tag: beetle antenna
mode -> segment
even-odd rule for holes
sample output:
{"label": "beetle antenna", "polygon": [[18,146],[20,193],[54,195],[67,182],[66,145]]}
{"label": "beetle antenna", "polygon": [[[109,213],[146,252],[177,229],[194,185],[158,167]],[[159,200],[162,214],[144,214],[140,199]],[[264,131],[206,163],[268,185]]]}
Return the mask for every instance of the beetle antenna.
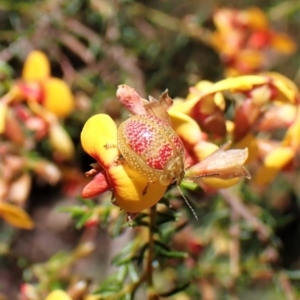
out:
{"label": "beetle antenna", "polygon": [[187,199],[184,195],[179,185],[177,185],[177,187],[180,192],[180,193],[182,196],[186,204],[194,216],[197,221],[198,219],[198,217],[194,209],[190,203],[189,203]]}

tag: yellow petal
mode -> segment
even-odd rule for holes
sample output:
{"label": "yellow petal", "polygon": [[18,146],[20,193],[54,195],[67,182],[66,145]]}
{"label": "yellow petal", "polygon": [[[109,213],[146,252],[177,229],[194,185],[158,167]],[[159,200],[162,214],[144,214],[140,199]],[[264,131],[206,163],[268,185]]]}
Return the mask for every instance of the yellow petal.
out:
{"label": "yellow petal", "polygon": [[218,149],[218,146],[210,142],[202,141],[201,141],[195,145],[194,149],[193,149],[196,156],[199,162],[200,161],[201,161],[214,152]]}
{"label": "yellow petal", "polygon": [[64,128],[58,122],[54,122],[50,124],[49,133],[49,137],[50,145],[52,146],[53,150],[57,151],[62,157],[64,159],[69,160],[73,158],[74,156],[75,148],[74,150],[74,145],[70,137]]}
{"label": "yellow petal", "polygon": [[65,292],[61,290],[57,290],[53,291],[49,294],[48,295],[45,299],[46,300],[72,300],[70,296]]}
{"label": "yellow petal", "polygon": [[[192,110],[195,105],[200,99],[202,91],[206,91],[205,90],[210,88],[214,85],[212,82],[203,80],[204,81],[199,81],[195,86],[191,88],[191,91],[186,98],[186,102],[177,102],[173,105],[174,109],[172,110],[180,111],[183,113],[187,114]],[[223,96],[222,93],[215,93],[217,94],[211,96],[211,98],[205,97],[207,98],[206,113],[210,114],[208,113],[215,111],[217,106],[220,110],[224,110],[225,106],[225,101]]]}
{"label": "yellow petal", "polygon": [[197,123],[191,118],[187,115],[178,111],[174,110],[171,108],[168,112],[171,118],[172,123],[172,127],[182,140],[189,145],[193,146],[200,141],[202,136],[201,134],[201,130]]}
{"label": "yellow petal", "polygon": [[233,90],[231,91],[240,90],[244,90],[246,91],[250,89],[255,85],[266,83],[268,79],[262,76],[258,75],[243,75],[245,76],[241,76],[233,78],[229,78],[219,81],[209,88],[203,91],[202,97],[206,95],[210,94],[227,90]]}
{"label": "yellow petal", "polygon": [[43,52],[39,51],[32,51],[28,56],[25,61],[24,68],[23,66],[22,78],[27,81],[38,81],[43,80],[50,76],[50,65],[49,61],[47,57]]}
{"label": "yellow petal", "polygon": [[294,153],[292,149],[288,147],[279,147],[273,151],[268,154],[265,159],[263,164],[258,170],[256,174],[253,179],[256,184],[260,185],[264,185],[270,183],[276,176],[280,171],[283,168],[293,159],[294,155]]}
{"label": "yellow petal", "polygon": [[201,183],[199,184],[205,188],[216,189],[221,189],[230,187],[237,184],[238,183],[240,179],[238,178],[228,179],[228,180],[216,178],[202,178],[197,180]]}
{"label": "yellow petal", "polygon": [[274,72],[267,72],[261,74],[267,76],[272,79],[272,84],[276,87],[279,94],[276,96],[275,101],[284,102],[288,102],[295,103],[296,101],[296,95],[300,93],[295,83],[288,78],[281,74]]}
{"label": "yellow petal", "polygon": [[237,68],[238,70],[250,73],[251,71],[248,70],[254,70],[260,67],[264,59],[265,59],[263,55],[260,51],[249,49],[243,49],[238,55],[237,59],[238,63],[237,64]]}
{"label": "yellow petal", "polygon": [[258,154],[258,147],[256,138],[252,133],[248,133],[244,138],[234,145],[235,148],[243,149],[244,148],[248,148],[248,157],[245,163],[247,164],[248,163],[256,159]]}
{"label": "yellow petal", "polygon": [[257,7],[251,7],[241,12],[241,14],[245,14],[245,17],[247,21],[247,25],[249,25],[251,29],[254,29],[258,30],[268,28],[268,20],[265,13],[260,9]]}
{"label": "yellow petal", "polygon": [[190,89],[190,93],[187,95],[186,100],[193,100],[195,98],[199,98],[200,92],[212,86],[215,83],[206,80],[202,80],[198,82],[197,82],[195,86],[191,88]]}
{"label": "yellow petal", "polygon": [[[116,204],[121,208],[127,212],[133,213],[142,211],[143,210],[149,208],[157,203],[163,196],[166,190],[167,186],[163,186],[158,183],[149,183],[148,179],[142,176],[126,164],[124,164],[117,166],[112,166],[108,171],[110,179],[114,182],[114,193],[116,200]],[[142,194],[147,186],[146,194]]]}
{"label": "yellow petal", "polygon": [[225,124],[226,126],[226,132],[231,135],[233,134],[235,128],[235,124],[234,122],[230,120],[226,120]]}
{"label": "yellow petal", "polygon": [[283,146],[289,146],[293,149],[298,150],[300,145],[300,114],[299,110],[298,110],[296,118],[292,125],[289,127],[283,140],[282,143]]}
{"label": "yellow petal", "polygon": [[288,36],[284,34],[276,33],[275,32],[272,36],[271,43],[272,47],[279,52],[283,53],[284,54],[291,54],[295,52],[296,50],[296,45],[294,41]]}
{"label": "yellow petal", "polygon": [[49,111],[53,113],[60,118],[64,118],[71,114],[74,109],[74,99],[71,91],[68,85],[62,80],[58,78],[51,78],[42,82],[43,91],[44,93],[43,106]]}
{"label": "yellow petal", "polygon": [[216,93],[214,96],[214,102],[217,107],[223,111],[225,110],[226,104],[225,100],[222,93]]}
{"label": "yellow petal", "polygon": [[19,228],[26,229],[31,229],[34,227],[34,223],[30,216],[22,209],[14,205],[7,203],[0,203],[0,217],[1,217],[6,221],[12,225]]}
{"label": "yellow petal", "polygon": [[188,101],[182,102],[175,102],[173,108],[172,106],[171,110],[181,111],[180,112],[188,114],[193,109],[195,105],[205,97],[209,95],[228,90],[233,91],[233,92],[237,90],[242,91],[246,91],[252,89],[254,85],[258,85],[263,84],[268,82],[270,80],[266,76],[256,75],[246,75],[238,77],[229,78],[222,80],[212,85],[207,85],[207,87],[200,92],[198,96],[193,98]]}
{"label": "yellow petal", "polygon": [[2,102],[0,102],[0,134],[1,134],[5,131],[5,127],[7,112],[8,109],[6,103]]}
{"label": "yellow petal", "polygon": [[[107,168],[114,163],[119,154],[117,147],[117,127],[115,123],[111,118],[111,117],[105,114],[97,114],[88,119],[83,128],[81,135],[81,143],[84,151],[94,158],[95,160],[99,161],[103,168]],[[108,148],[104,146],[107,144]]]}

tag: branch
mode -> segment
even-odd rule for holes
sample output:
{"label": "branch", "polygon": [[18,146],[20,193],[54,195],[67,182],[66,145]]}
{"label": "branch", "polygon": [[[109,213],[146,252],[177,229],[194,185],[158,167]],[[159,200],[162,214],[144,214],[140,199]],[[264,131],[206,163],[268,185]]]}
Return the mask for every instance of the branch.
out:
{"label": "branch", "polygon": [[270,239],[271,233],[268,227],[262,222],[249,210],[245,204],[243,204],[241,200],[235,195],[233,193],[230,189],[222,189],[218,191],[220,192],[219,193],[223,198],[232,208],[237,214],[238,215],[247,221],[254,230],[259,234],[259,238],[264,241],[266,241]]}

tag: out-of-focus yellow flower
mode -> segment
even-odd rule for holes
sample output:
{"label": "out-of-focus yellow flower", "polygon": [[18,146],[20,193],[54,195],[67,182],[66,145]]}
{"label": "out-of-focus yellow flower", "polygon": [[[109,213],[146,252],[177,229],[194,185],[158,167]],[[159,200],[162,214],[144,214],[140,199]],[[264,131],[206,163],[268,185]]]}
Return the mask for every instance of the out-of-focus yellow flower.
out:
{"label": "out-of-focus yellow flower", "polygon": [[[248,148],[249,152],[247,163],[256,162],[254,182],[258,184],[266,184],[272,181],[278,173],[291,163],[300,146],[300,118],[298,112],[299,91],[296,85],[283,75],[273,72],[268,72],[257,75],[245,75],[222,80],[213,84],[208,82],[202,81],[191,88],[186,100],[175,101],[175,105],[171,108],[170,113],[175,115],[177,113],[185,114],[192,118],[201,127],[201,140],[189,146],[189,158],[188,162],[192,165],[202,160],[201,154],[204,148],[200,146],[206,143],[207,136],[220,137],[233,140],[236,148]],[[271,133],[278,129],[288,129],[280,147],[273,142],[277,140],[268,141],[273,145],[261,151],[261,142],[257,132]],[[234,109],[228,108],[232,116],[232,120],[226,120],[228,116],[224,108],[223,92],[225,92],[229,99],[235,102]],[[219,124],[215,122],[213,127],[206,126],[213,116],[218,115]],[[219,182],[220,178],[203,178],[201,182],[209,181],[211,186],[214,187],[213,181]],[[220,136],[220,129],[216,129],[215,126],[221,126],[225,132]]]}
{"label": "out-of-focus yellow flower", "polygon": [[19,97],[24,97],[28,101],[34,101],[39,103],[49,111],[60,118],[66,118],[74,109],[74,99],[71,91],[68,85],[63,80],[50,76],[50,65],[47,57],[42,51],[32,51],[28,56],[25,62],[22,75],[22,81],[19,82],[17,86],[19,91]]}
{"label": "out-of-focus yellow flower", "polygon": [[[101,113],[90,118],[85,124],[81,134],[81,142],[84,150],[98,162],[99,166],[98,172],[90,183],[83,189],[82,196],[85,198],[95,197],[108,190],[112,190],[115,198],[113,203],[129,213],[134,213],[139,212],[156,204],[162,197],[166,190],[166,186],[163,186],[157,182],[148,184],[149,182],[148,178],[144,177],[125,163],[121,164],[117,162],[120,155],[117,145],[117,128],[115,122],[107,115]],[[144,194],[145,187],[147,187],[147,192]]]}
{"label": "out-of-focus yellow flower", "polygon": [[54,114],[50,112],[42,106],[37,103],[32,101],[33,102],[29,102],[29,107],[33,113],[39,117],[43,122],[47,124],[47,132],[49,136],[49,140],[50,144],[59,156],[60,159],[68,160],[73,158],[75,151],[73,141],[64,128],[59,122],[57,118]]}
{"label": "out-of-focus yellow flower", "polygon": [[233,93],[237,92],[246,93],[253,90],[257,86],[267,85],[270,80],[267,76],[257,75],[256,76],[250,75],[247,75],[234,78],[228,78],[215,83],[212,83],[200,81],[196,86],[191,88],[189,93],[185,101],[177,101],[174,106],[170,109],[170,112],[177,111],[188,115],[196,121],[204,132],[219,137],[225,137],[227,132],[227,125],[225,115],[225,101],[222,92],[229,91]]}
{"label": "out-of-focus yellow flower", "polygon": [[[39,140],[49,133],[50,137],[50,143],[53,148],[59,155],[59,159],[69,159],[73,157],[74,151],[74,146],[72,140],[65,131],[59,124],[59,119],[68,117],[74,109],[74,99],[71,91],[68,85],[62,79],[51,77],[50,72],[50,64],[45,54],[40,51],[32,51],[28,56],[24,64],[22,78],[13,85],[7,94],[2,97],[0,103],[0,134],[5,133],[8,138],[16,143],[22,145],[25,141],[25,135],[19,124],[12,118],[11,110],[17,117],[16,119],[22,121],[26,128],[35,133],[34,137]],[[26,102],[27,106],[23,105],[18,105],[22,101]],[[10,107],[11,104],[17,105]]]}
{"label": "out-of-focus yellow flower", "polygon": [[1,202],[0,205],[0,217],[13,226],[18,228],[25,229],[33,229],[34,227],[34,223],[30,216],[26,213],[23,209],[11,204]]}
{"label": "out-of-focus yellow flower", "polygon": [[202,133],[200,128],[198,124],[192,118],[185,114],[175,110],[170,109],[169,114],[171,118],[172,127],[184,143],[184,145],[186,149],[190,149],[194,147],[202,138]]}
{"label": "out-of-focus yellow flower", "polygon": [[256,7],[252,7],[244,10],[221,8],[215,11],[213,18],[216,28],[212,38],[212,44],[219,53],[226,67],[226,72],[227,76],[234,76],[258,72],[263,69],[270,59],[268,53],[272,50],[282,54],[292,54],[296,48],[295,43],[286,35],[272,30],[266,16],[263,11]]}
{"label": "out-of-focus yellow flower", "polygon": [[49,293],[45,299],[46,300],[72,300],[70,296],[65,292],[62,290],[55,290],[50,293]]}
{"label": "out-of-focus yellow flower", "polygon": [[268,141],[263,141],[257,140],[259,152],[263,154],[262,160],[262,164],[257,168],[256,173],[253,179],[254,183],[261,186],[266,185],[272,182],[279,173],[284,170],[289,169],[293,166],[293,162],[299,150],[299,143],[300,125],[299,120],[296,120],[292,126],[288,130],[286,135],[281,143],[273,143],[272,140]]}

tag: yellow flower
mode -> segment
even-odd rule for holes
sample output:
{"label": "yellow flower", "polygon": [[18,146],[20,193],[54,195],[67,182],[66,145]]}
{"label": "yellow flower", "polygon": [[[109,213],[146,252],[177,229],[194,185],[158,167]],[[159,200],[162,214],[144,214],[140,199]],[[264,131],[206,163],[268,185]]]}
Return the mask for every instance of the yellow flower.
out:
{"label": "yellow flower", "polygon": [[22,77],[22,81],[18,83],[18,89],[21,94],[19,97],[24,97],[28,101],[34,101],[39,103],[47,110],[60,118],[65,118],[74,110],[74,99],[71,91],[68,85],[63,80],[50,76],[50,65],[47,57],[42,51],[33,51],[28,55],[23,68]]}
{"label": "yellow flower", "polygon": [[[170,134],[175,141],[180,144],[180,151],[174,153],[178,156],[172,161],[173,165],[168,165],[164,170],[161,178],[150,181],[146,172],[143,176],[143,167],[134,169],[135,165],[125,161],[125,155],[121,156],[117,143],[127,143],[126,139],[120,140],[120,134],[125,134],[124,131],[119,132],[113,120],[107,114],[99,114],[92,117],[86,122],[81,134],[81,142],[84,150],[98,162],[92,165],[93,169],[85,174],[94,176],[93,180],[82,190],[82,198],[89,198],[94,197],[108,190],[112,190],[115,198],[114,204],[129,213],[136,213],[144,209],[149,208],[158,202],[164,194],[168,185],[175,181],[180,185],[182,178],[195,179],[202,177],[216,177],[221,180],[213,184],[213,188],[221,188],[235,184],[238,179],[231,181],[227,180],[238,177],[250,177],[249,173],[244,169],[243,164],[247,157],[247,150],[232,150],[224,151],[223,147],[213,154],[213,160],[219,162],[214,165],[202,156],[199,163],[195,149],[202,139],[202,133],[197,123],[187,115],[175,110],[170,110],[170,116],[167,112],[173,101],[164,91],[159,100],[152,98],[148,101],[143,99],[131,88],[125,85],[120,85],[117,91],[117,95],[126,108],[135,115],[131,120],[137,120],[140,113],[140,120],[144,120],[148,115],[151,119],[155,116],[158,120],[167,120],[166,129],[162,135],[166,135],[166,141]],[[134,158],[138,161],[142,160],[137,151]],[[210,185],[210,178],[206,180],[206,186]],[[123,122],[119,130],[124,129]],[[184,158],[184,149],[187,153]],[[182,165],[185,157],[185,166]],[[159,134],[156,138],[162,138]],[[174,133],[169,126],[173,127]],[[165,154],[160,154],[159,158]]]}
{"label": "yellow flower", "polygon": [[[257,171],[253,181],[258,184],[266,184],[272,181],[279,172],[291,163],[300,144],[299,131],[300,125],[300,114],[297,115],[299,94],[298,88],[291,80],[280,74],[273,72],[266,72],[258,75],[245,75],[222,80],[213,84],[205,81],[200,81],[196,86],[191,88],[186,100],[177,100],[170,111],[171,115],[182,114],[193,118],[193,122],[200,126],[199,133],[195,134],[195,128],[192,132],[185,129],[186,138],[193,139],[198,138],[197,142],[184,143],[187,147],[188,157],[192,156],[194,160],[189,158],[188,162],[192,165],[203,160],[205,156],[203,155],[208,133],[217,137],[232,138],[235,143],[235,148],[248,148],[249,152],[247,163],[257,161]],[[271,133],[278,129],[288,128],[286,135],[283,140],[280,148],[269,147],[267,152],[260,149],[260,140],[256,132],[264,132]],[[226,120],[222,94],[225,90],[232,95],[228,99],[237,100],[234,107],[232,120]],[[226,133],[220,134],[220,129],[216,129],[216,126],[210,127],[206,125],[218,114],[218,123],[214,119],[214,125],[222,126]],[[201,182],[209,181],[210,187],[219,187],[213,183],[221,179],[205,178]],[[216,145],[209,143],[212,147],[216,149]],[[210,150],[210,145],[205,147]],[[230,180],[223,183],[228,184]]]}
{"label": "yellow flower", "polygon": [[[117,145],[117,127],[113,120],[106,114],[99,114],[90,118],[85,124],[81,134],[81,142],[84,150],[97,161],[99,167],[94,170],[93,174],[97,173],[93,179],[84,189],[82,193],[83,198],[89,198],[97,196],[107,190],[112,190],[115,198],[113,203],[129,213],[136,213],[155,205],[161,199],[165,192],[167,187],[157,183],[149,183],[148,178],[144,177],[125,163],[119,163],[118,159],[120,155]],[[147,186],[147,193],[144,192]]]}

